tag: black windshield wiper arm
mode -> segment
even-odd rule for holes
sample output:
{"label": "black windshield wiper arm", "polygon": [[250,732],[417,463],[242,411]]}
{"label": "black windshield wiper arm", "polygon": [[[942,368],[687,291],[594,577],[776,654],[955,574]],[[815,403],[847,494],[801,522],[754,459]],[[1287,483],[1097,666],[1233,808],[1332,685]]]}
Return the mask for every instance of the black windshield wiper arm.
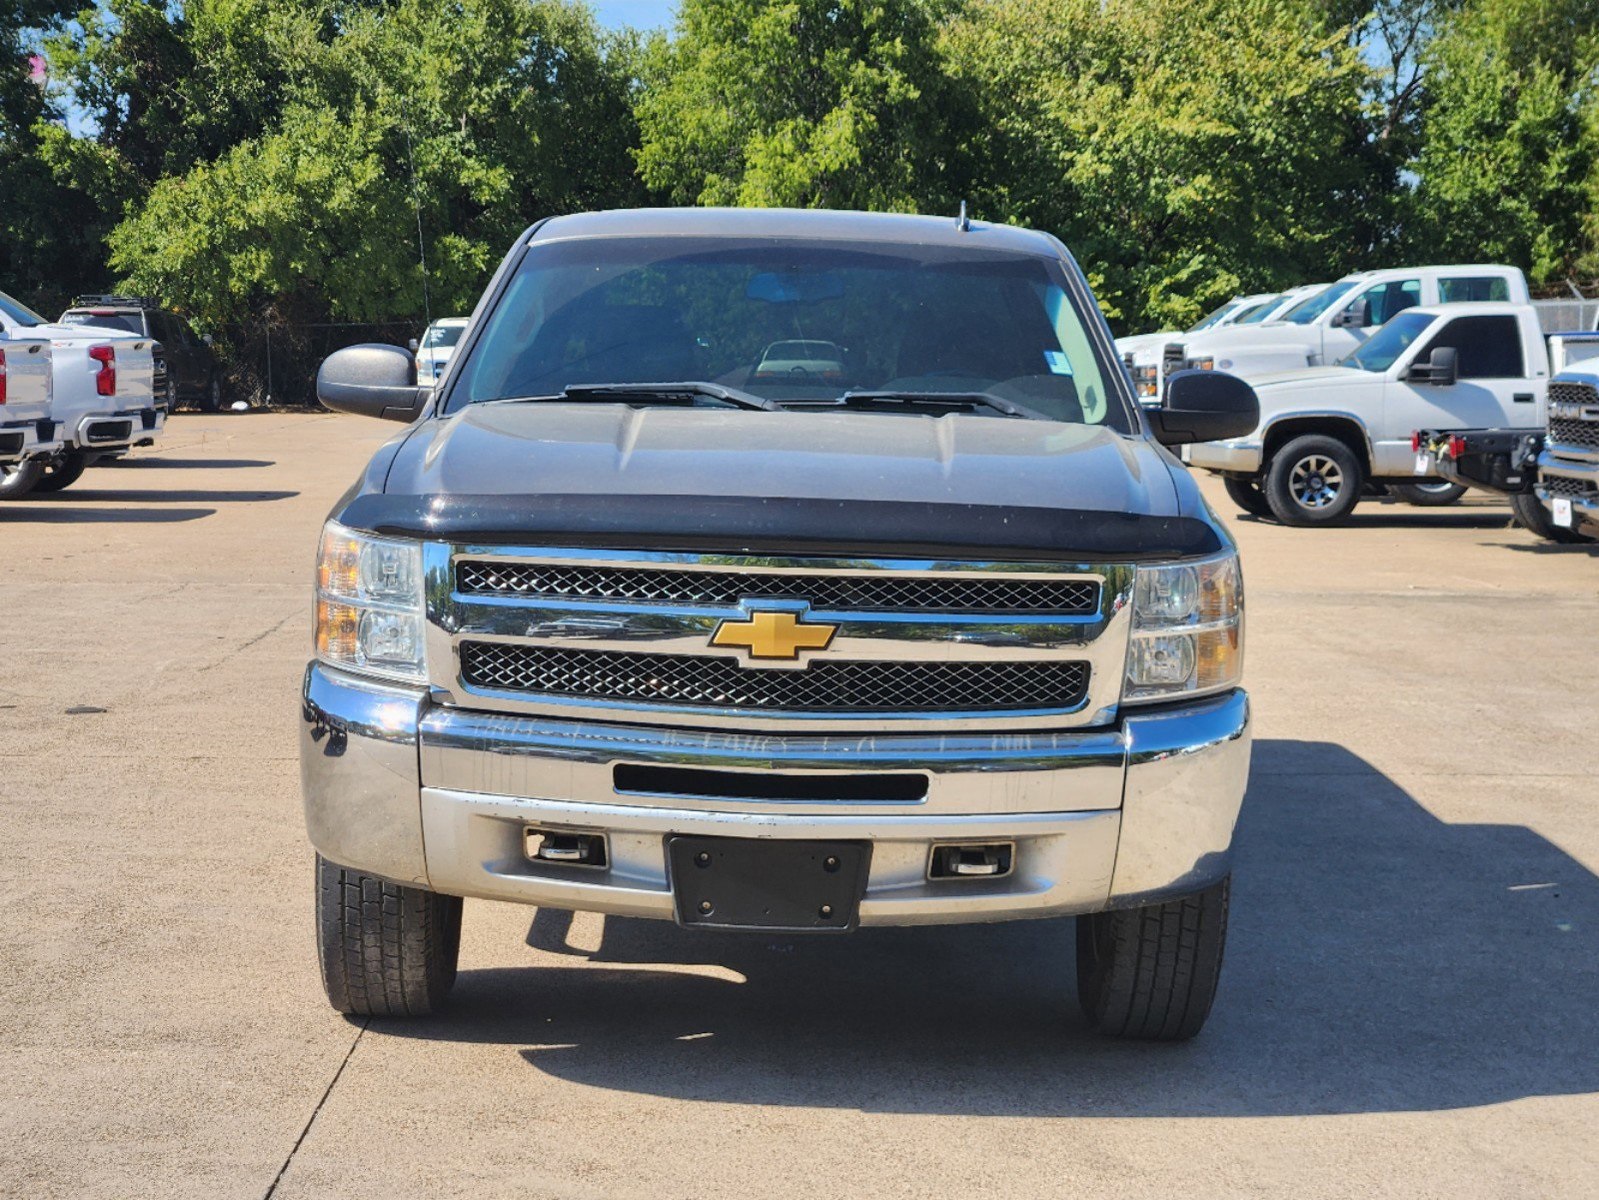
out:
{"label": "black windshield wiper arm", "polygon": [[697,398],[711,398],[742,408],[772,411],[780,411],[778,404],[754,394],[707,381],[674,381],[666,382],[573,384],[566,387],[557,399],[569,401],[622,402],[637,400],[691,406]]}
{"label": "black windshield wiper arm", "polygon": [[830,403],[845,407],[903,403],[911,405],[917,404],[956,409],[987,408],[1007,416],[1038,420],[1053,420],[1045,414],[986,392],[924,392],[904,390],[847,391]]}

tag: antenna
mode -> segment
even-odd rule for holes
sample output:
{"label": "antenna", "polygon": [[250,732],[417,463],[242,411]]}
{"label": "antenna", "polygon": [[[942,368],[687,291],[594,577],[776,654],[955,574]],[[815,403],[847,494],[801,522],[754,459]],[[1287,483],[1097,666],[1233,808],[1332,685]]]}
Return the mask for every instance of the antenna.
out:
{"label": "antenna", "polygon": [[424,310],[425,326],[431,325],[429,282],[429,275],[426,259],[419,191],[415,169],[411,134],[405,103],[402,99],[402,124],[405,131],[412,192],[417,224],[419,255],[424,295]]}
{"label": "antenna", "polygon": [[970,232],[970,220],[968,214],[967,201],[961,200],[956,224],[958,230],[962,232]]}

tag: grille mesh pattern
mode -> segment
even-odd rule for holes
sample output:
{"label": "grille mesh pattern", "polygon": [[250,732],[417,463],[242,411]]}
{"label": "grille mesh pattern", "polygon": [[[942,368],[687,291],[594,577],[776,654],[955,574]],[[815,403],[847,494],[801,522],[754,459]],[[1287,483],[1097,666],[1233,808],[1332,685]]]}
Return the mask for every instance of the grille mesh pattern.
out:
{"label": "grille mesh pattern", "polygon": [[1538,480],[1539,486],[1547,491],[1550,496],[1577,498],[1592,498],[1599,494],[1599,487],[1588,481],[1543,473]]}
{"label": "grille mesh pattern", "polygon": [[1548,440],[1553,443],[1593,450],[1599,450],[1599,422],[1562,418],[1551,418],[1549,423]]}
{"label": "grille mesh pattern", "polygon": [[1098,610],[1099,583],[1068,579],[944,578],[920,574],[856,576],[815,574],[764,574],[735,571],[648,569],[621,567],[564,566],[465,559],[457,565],[457,588],[464,594],[598,600],[638,603],[735,604],[743,598],[788,598],[808,600],[814,609],[841,611],[868,610],[1090,614]]}
{"label": "grille mesh pattern", "polygon": [[463,679],[472,687],[586,699],[713,707],[822,712],[957,712],[1036,709],[1067,710],[1079,705],[1086,691],[1089,669],[1083,662],[971,662],[939,663],[820,660],[803,670],[745,668],[730,658],[561,649],[538,646],[467,641],[460,646]]}

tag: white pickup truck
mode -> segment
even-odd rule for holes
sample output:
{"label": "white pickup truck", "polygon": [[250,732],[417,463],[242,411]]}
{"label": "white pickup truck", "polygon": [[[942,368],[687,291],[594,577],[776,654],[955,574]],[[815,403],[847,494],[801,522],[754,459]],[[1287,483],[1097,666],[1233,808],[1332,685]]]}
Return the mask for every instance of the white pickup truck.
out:
{"label": "white pickup truck", "polygon": [[1274,320],[1265,323],[1217,329],[1136,352],[1129,367],[1149,397],[1162,395],[1164,378],[1177,369],[1212,368],[1239,375],[1250,382],[1270,373],[1335,363],[1356,350],[1378,328],[1397,313],[1419,305],[1490,301],[1528,303],[1530,298],[1524,274],[1515,267],[1499,265],[1460,265],[1385,269],[1349,274]]}
{"label": "white pickup truck", "polygon": [[1229,495],[1246,511],[1297,526],[1328,525],[1345,519],[1372,484],[1381,484],[1411,502],[1428,503],[1429,494],[1416,488],[1438,479],[1434,460],[1416,452],[1411,435],[1419,429],[1541,428],[1545,422],[1550,360],[1536,314],[1528,303],[1482,302],[1421,306],[1396,315],[1339,365],[1257,376],[1252,382],[1260,401],[1260,425],[1246,436],[1189,447],[1189,464],[1224,474]]}
{"label": "white pickup truck", "polygon": [[0,471],[8,473],[25,461],[57,454],[62,446],[57,427],[50,415],[51,345],[48,338],[0,329]]}
{"label": "white pickup truck", "polygon": [[[48,343],[45,392],[48,406],[49,438],[39,438],[41,417],[33,417],[36,440],[0,471],[0,500],[18,498],[33,492],[55,492],[71,484],[98,458],[126,453],[131,446],[152,444],[163,428],[165,413],[157,404],[155,379],[158,344],[147,337],[101,328],[53,324],[26,306],[0,292],[0,347]],[[8,392],[13,357],[23,363],[23,357],[7,353]]]}

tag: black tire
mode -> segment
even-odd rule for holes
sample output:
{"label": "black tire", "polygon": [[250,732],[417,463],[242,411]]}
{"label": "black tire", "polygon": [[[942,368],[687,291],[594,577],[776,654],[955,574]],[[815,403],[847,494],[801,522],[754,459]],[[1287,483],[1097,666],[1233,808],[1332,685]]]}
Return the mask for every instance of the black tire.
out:
{"label": "black tire", "polygon": [[1230,876],[1198,895],[1155,905],[1083,916],[1077,918],[1077,975],[1080,1003],[1090,1023],[1106,1035],[1121,1038],[1164,1041],[1186,1040],[1199,1032],[1209,1015],[1220,974],[1226,935],[1230,880]]}
{"label": "black tire", "polygon": [[1305,435],[1289,441],[1274,454],[1268,467],[1263,486],[1263,492],[1274,516],[1285,525],[1302,527],[1334,525],[1346,519],[1359,501],[1365,485],[1365,473],[1355,452],[1341,440],[1325,435]]}
{"label": "black tire", "polygon": [[33,490],[38,493],[54,493],[62,490],[78,480],[90,463],[89,457],[81,452],[69,453],[45,463],[43,471]]}
{"label": "black tire", "polygon": [[397,884],[332,863],[317,855],[317,931],[322,981],[331,1006],[340,1013],[369,1016],[420,1016],[440,1009],[455,980],[463,900]]}
{"label": "black tire", "polygon": [[1274,515],[1262,489],[1259,477],[1248,477],[1226,476],[1224,480],[1224,486],[1228,495],[1239,508],[1249,514],[1259,517],[1268,518]]}
{"label": "black tire", "polygon": [[1512,509],[1518,524],[1540,537],[1558,544],[1587,544],[1595,540],[1584,534],[1555,524],[1550,513],[1531,491],[1510,494],[1509,498]]}
{"label": "black tire", "polygon": [[1437,507],[1453,505],[1466,495],[1468,488],[1442,479],[1424,483],[1388,484],[1388,490],[1396,498],[1408,504],[1425,507]]}
{"label": "black tire", "polygon": [[0,466],[0,501],[21,499],[33,491],[44,472],[44,465],[38,460],[30,460],[25,462],[16,462]]}
{"label": "black tire", "polygon": [[205,391],[198,399],[197,406],[201,412],[214,413],[221,411],[222,407],[221,381],[220,376],[213,374]]}

